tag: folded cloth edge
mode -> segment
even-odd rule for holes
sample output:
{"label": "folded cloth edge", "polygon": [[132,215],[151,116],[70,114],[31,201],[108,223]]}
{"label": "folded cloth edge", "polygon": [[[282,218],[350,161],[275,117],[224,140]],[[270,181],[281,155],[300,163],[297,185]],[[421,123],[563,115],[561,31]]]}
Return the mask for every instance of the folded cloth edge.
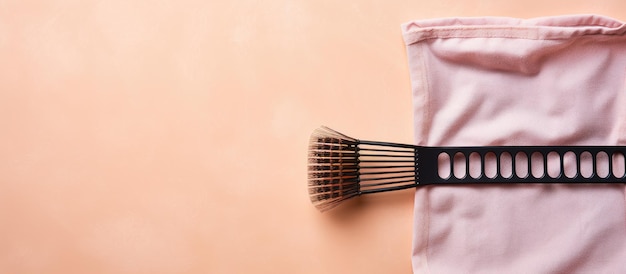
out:
{"label": "folded cloth edge", "polygon": [[626,23],[607,16],[588,14],[568,15],[523,19],[507,17],[465,17],[416,20],[401,24],[402,32],[406,45],[409,45],[424,40],[440,38],[494,38],[498,37],[507,38],[542,40],[568,39],[577,36],[600,35],[626,35]]}

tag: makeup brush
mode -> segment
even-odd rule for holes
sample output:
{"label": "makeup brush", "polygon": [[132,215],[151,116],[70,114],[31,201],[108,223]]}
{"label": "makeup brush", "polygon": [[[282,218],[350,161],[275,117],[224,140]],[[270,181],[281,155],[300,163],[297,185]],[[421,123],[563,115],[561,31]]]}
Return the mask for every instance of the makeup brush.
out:
{"label": "makeup brush", "polygon": [[429,147],[398,143],[358,140],[323,126],[311,133],[308,151],[308,189],[311,201],[321,212],[335,207],[346,200],[360,195],[399,190],[429,185],[544,183],[585,183],[589,184],[626,183],[625,173],[626,165],[624,158],[626,147],[622,146],[495,146],[473,147]]}

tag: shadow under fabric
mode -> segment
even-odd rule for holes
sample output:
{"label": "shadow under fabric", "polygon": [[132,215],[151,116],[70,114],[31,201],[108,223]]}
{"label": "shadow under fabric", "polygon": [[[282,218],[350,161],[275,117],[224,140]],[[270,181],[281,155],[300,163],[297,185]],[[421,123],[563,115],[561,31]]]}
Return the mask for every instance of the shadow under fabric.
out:
{"label": "shadow under fabric", "polygon": [[[500,17],[434,19],[409,22],[402,26],[408,57],[413,94],[415,139],[416,145],[447,146],[523,145],[626,145],[626,24],[610,18],[591,15],[573,15],[530,19],[526,20]],[[419,186],[415,194],[414,230],[412,262],[414,273],[626,273],[626,189],[624,185],[560,185]]]}

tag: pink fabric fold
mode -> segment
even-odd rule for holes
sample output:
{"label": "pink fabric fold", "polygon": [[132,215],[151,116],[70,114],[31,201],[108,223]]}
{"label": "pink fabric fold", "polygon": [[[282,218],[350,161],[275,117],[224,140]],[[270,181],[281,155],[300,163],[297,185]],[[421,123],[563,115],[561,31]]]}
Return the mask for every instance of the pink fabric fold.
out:
{"label": "pink fabric fold", "polygon": [[[477,146],[490,145],[626,145],[626,25],[614,19],[590,14],[528,19],[501,18],[495,17],[434,19],[409,22],[402,26],[407,49],[412,84],[415,124],[415,143],[421,145]],[[413,267],[415,273],[626,273],[626,188],[622,185],[562,185],[547,185],[431,186],[418,188],[415,195]]]}

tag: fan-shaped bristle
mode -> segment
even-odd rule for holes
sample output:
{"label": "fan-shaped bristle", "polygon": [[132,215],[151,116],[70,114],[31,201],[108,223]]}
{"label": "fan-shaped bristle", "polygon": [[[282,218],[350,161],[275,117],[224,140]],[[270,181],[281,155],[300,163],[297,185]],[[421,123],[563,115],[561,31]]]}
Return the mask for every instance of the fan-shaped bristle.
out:
{"label": "fan-shaped bristle", "polygon": [[313,132],[310,138],[309,144],[308,167],[308,188],[311,201],[320,211],[325,211],[338,205],[345,200],[359,195],[358,156],[357,140],[342,134],[326,127],[321,127]]}
{"label": "fan-shaped bristle", "polygon": [[417,181],[418,173],[416,161],[417,157],[417,147],[404,144],[358,140],[345,135],[326,127],[321,127],[313,132],[309,141],[308,168],[308,189],[312,203],[321,211],[325,211],[334,207],[346,200],[359,195],[404,189],[414,187]]}

